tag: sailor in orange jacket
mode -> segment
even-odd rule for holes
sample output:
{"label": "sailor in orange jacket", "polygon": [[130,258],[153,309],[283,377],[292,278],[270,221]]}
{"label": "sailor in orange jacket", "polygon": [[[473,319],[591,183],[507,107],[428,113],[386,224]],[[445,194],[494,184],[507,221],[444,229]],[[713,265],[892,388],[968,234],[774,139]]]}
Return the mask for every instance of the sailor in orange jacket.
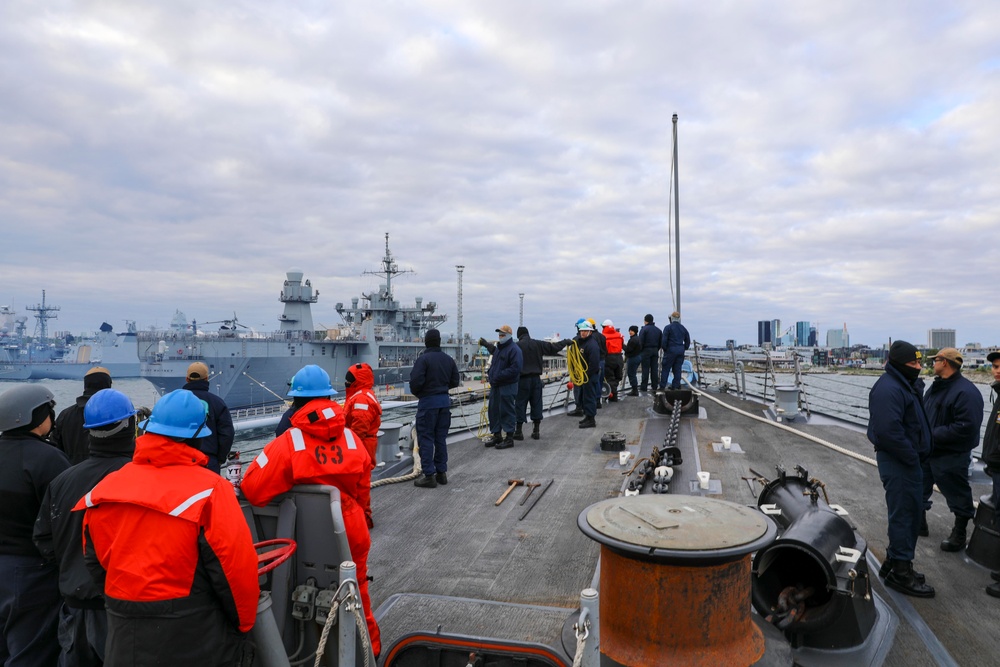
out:
{"label": "sailor in orange jacket", "polygon": [[[347,372],[345,377],[346,395],[344,406],[346,425],[353,433],[361,438],[369,455],[372,467],[376,465],[376,454],[378,443],[378,434],[381,424],[382,408],[373,390],[374,382],[374,375],[370,366],[364,362],[353,365]],[[369,528],[373,527],[370,503],[364,507],[365,515]]]}
{"label": "sailor in orange jacket", "polygon": [[607,353],[605,361],[605,378],[611,389],[609,401],[614,402],[618,400],[618,390],[623,378],[624,362],[622,354],[624,342],[623,334],[614,327],[612,320],[608,319],[602,323],[602,333],[605,338]]}
{"label": "sailor in orange jacket", "polygon": [[104,665],[232,665],[241,641],[240,633],[250,632],[255,620],[259,596],[256,551],[231,483],[206,468],[207,456],[189,444],[206,431],[207,405],[188,390],[177,390],[162,397],[145,423],[146,434],[137,439],[133,461],[101,480],[73,509],[84,510],[84,558],[95,579],[103,583],[109,627]]}
{"label": "sailor in orange jacket", "polygon": [[370,504],[370,459],[363,443],[350,429],[346,429],[344,412],[340,405],[328,398],[315,398],[298,410],[291,418],[293,427],[269,443],[247,468],[240,487],[247,500],[255,506],[263,506],[275,497],[290,490],[295,484],[323,484],[337,487],[341,493],[343,515],[351,556],[357,567],[357,578],[374,654],[378,656],[381,648],[378,628],[372,612],[368,593],[367,562],[371,540],[363,509]]}

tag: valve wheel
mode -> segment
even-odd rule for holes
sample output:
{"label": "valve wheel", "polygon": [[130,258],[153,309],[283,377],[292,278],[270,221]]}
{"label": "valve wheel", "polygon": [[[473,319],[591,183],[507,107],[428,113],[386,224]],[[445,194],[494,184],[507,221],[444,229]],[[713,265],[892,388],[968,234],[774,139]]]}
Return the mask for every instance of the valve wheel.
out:
{"label": "valve wheel", "polygon": [[[258,567],[258,576],[262,576],[267,573],[273,570],[288,560],[295,552],[297,548],[297,544],[294,540],[286,538],[280,538],[259,542],[254,544],[254,548],[258,551],[257,557]],[[260,550],[269,547],[278,547],[261,553]]]}

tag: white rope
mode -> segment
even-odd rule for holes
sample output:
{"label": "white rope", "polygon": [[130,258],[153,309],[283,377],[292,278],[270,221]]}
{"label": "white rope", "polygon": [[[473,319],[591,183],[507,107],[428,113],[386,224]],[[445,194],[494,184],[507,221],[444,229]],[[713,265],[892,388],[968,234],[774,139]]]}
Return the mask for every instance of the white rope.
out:
{"label": "white rope", "polygon": [[[319,667],[326,647],[330,630],[336,621],[337,613],[341,604],[349,601],[354,601],[353,615],[360,634],[364,656],[364,666],[369,667],[370,663],[371,647],[366,621],[359,611],[361,604],[355,588],[356,582],[348,580],[340,584],[334,596],[335,603],[330,609],[320,637],[316,652],[314,667]],[[338,599],[339,594],[346,586],[349,591],[343,600]]]}
{"label": "white rope", "polygon": [[371,489],[390,484],[413,480],[421,476],[422,472],[417,436],[415,427],[411,429],[411,442],[413,443],[412,456],[414,463],[413,470],[409,473],[402,476],[377,480],[371,484]]}

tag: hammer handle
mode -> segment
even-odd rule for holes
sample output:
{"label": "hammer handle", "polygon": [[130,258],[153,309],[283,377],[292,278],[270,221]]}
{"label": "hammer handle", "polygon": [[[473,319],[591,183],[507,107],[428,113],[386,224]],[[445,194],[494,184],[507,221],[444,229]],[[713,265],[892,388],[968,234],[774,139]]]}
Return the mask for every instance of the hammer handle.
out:
{"label": "hammer handle", "polygon": [[502,494],[500,498],[496,501],[495,506],[499,506],[513,490],[518,484],[510,484],[509,488]]}

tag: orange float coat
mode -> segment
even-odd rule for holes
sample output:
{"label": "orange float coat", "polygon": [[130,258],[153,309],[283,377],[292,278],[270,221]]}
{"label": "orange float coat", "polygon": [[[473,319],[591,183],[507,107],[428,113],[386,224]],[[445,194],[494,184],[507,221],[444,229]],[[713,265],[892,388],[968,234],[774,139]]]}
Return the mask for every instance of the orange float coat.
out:
{"label": "orange float coat", "polygon": [[[374,376],[372,369],[367,363],[358,363],[350,368],[350,374],[354,377],[354,381],[346,390],[344,405],[346,427],[361,438],[368,453],[373,469],[376,462],[376,454],[378,443],[378,434],[381,424],[382,408],[373,390]],[[373,527],[373,524],[370,502],[363,508],[369,528]]]}
{"label": "orange float coat", "polygon": [[622,334],[611,326],[607,326],[603,328],[602,333],[605,337],[607,350],[608,354],[621,354],[623,349],[624,339]]}
{"label": "orange float coat", "polygon": [[295,484],[315,484],[335,486],[341,491],[343,517],[352,558],[357,566],[357,577],[367,623],[375,655],[380,653],[379,631],[372,612],[368,592],[367,561],[371,540],[363,509],[370,504],[370,459],[364,444],[350,429],[346,429],[344,411],[339,404],[327,398],[316,398],[300,408],[291,418],[292,428],[270,442],[246,469],[240,488],[249,502],[256,506],[263,506],[275,497],[290,490]]}
{"label": "orange float coat", "polygon": [[[161,435],[148,433],[137,439],[133,461],[107,476],[79,501],[73,510],[84,510],[84,554],[91,571],[102,578],[112,637],[122,637],[118,646],[109,638],[108,660],[114,656],[128,662],[141,652],[153,650],[160,660],[194,661],[207,665],[224,651],[223,635],[250,631],[255,621],[259,595],[256,554],[251,535],[230,482],[204,467],[208,458],[196,449]],[[153,633],[161,637],[151,646],[143,646]],[[190,639],[201,637],[201,642],[192,644]]]}

